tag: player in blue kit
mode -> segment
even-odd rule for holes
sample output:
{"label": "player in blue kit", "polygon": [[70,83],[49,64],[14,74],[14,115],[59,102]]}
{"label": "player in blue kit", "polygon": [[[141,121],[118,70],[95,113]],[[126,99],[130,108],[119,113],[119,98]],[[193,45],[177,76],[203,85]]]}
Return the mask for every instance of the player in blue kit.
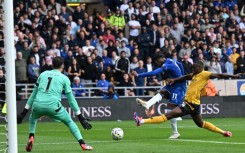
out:
{"label": "player in blue kit", "polygon": [[43,116],[47,116],[51,118],[56,121],[60,121],[64,123],[68,127],[70,131],[77,140],[83,150],[93,150],[93,148],[85,143],[79,129],[72,119],[71,117],[61,103],[61,96],[63,88],[67,96],[69,104],[74,111],[82,125],[84,129],[88,130],[92,128],[92,125],[87,121],[90,121],[82,116],[80,109],[73,95],[72,90],[70,85],[70,81],[67,76],[62,73],[64,66],[62,57],[55,57],[52,62],[53,62],[53,66],[54,70],[42,72],[36,83],[33,91],[25,106],[24,110],[17,116],[17,124],[21,124],[23,119],[26,115],[29,109],[31,109],[31,113],[29,119],[29,138],[28,142],[26,146],[26,151],[30,152],[34,143],[34,138],[37,122],[39,118]]}
{"label": "player in blue kit", "polygon": [[[169,101],[167,105],[167,111],[170,111],[177,106],[179,106],[182,104],[183,100],[186,90],[186,81],[182,81],[184,82],[180,82],[172,84],[168,84],[161,89],[161,91],[154,96],[148,101],[147,102],[142,100],[138,98],[136,100],[137,103],[142,106],[147,110],[153,105],[158,102],[162,100],[162,98],[169,99]],[[182,77],[184,74],[184,69],[181,63],[179,62],[173,61],[173,60],[169,58],[165,58],[165,56],[161,54],[156,56],[156,64],[162,66],[152,71],[145,73],[137,74],[136,72],[132,72],[132,76],[133,75],[137,77],[146,77],[158,75],[158,74],[163,73],[168,78],[175,78]],[[170,120],[172,129],[172,135],[168,138],[172,139],[176,139],[181,136],[180,135],[177,128],[177,120],[178,119],[174,118]]]}

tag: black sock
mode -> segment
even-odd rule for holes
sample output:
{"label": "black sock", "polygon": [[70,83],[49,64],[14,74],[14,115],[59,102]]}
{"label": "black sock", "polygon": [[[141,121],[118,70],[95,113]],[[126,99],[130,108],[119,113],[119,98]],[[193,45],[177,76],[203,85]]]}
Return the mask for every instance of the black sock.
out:
{"label": "black sock", "polygon": [[30,133],[29,136],[29,138],[33,136],[34,138],[34,133]]}
{"label": "black sock", "polygon": [[82,140],[84,139],[80,139],[79,141],[78,139],[79,144],[82,145],[80,144],[84,144],[86,143]]}

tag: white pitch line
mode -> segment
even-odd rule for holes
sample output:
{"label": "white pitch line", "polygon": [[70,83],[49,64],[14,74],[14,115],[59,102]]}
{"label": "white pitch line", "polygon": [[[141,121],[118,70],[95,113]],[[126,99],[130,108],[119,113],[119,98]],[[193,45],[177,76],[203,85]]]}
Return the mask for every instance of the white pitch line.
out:
{"label": "white pitch line", "polygon": [[[150,126],[148,127],[144,127],[144,129],[154,129],[152,128],[159,129],[164,129],[162,128],[166,129],[171,127],[169,126],[158,126],[152,127],[154,126]],[[38,132],[64,132],[68,131],[69,133],[69,129],[65,130],[38,130]],[[234,127],[243,126],[245,125],[217,125],[220,127]],[[192,126],[178,126],[178,128],[198,128],[198,127],[194,125]],[[138,130],[141,128],[138,128],[135,126],[131,128],[122,128],[126,130],[129,129],[134,129]],[[100,131],[105,130],[107,129],[91,129],[94,131]],[[28,132],[30,131],[18,131],[18,133],[23,133]]]}
{"label": "white pitch line", "polygon": [[[150,139],[151,140],[155,140],[172,141],[177,141],[188,142],[205,143],[223,144],[236,145],[245,145],[245,143],[239,142],[229,142],[215,141],[199,140],[183,139],[178,139],[174,140],[168,139]],[[75,144],[78,142],[58,142],[60,143],[56,142],[58,143],[36,143],[36,145],[56,145],[71,144]],[[88,141],[88,143],[113,143],[116,141],[112,140],[110,141]],[[139,139],[141,140],[120,140],[123,142],[136,142],[145,141],[149,141],[149,139]],[[27,144],[25,144],[18,144],[22,146],[25,145]]]}

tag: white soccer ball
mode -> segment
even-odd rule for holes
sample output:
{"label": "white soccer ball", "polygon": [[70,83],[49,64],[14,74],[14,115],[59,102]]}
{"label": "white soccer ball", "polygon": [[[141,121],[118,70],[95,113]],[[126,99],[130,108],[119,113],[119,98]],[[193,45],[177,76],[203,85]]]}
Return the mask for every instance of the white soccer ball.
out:
{"label": "white soccer ball", "polygon": [[112,128],[111,134],[113,139],[115,140],[119,140],[123,138],[124,136],[124,131],[120,128],[114,128],[113,130]]}

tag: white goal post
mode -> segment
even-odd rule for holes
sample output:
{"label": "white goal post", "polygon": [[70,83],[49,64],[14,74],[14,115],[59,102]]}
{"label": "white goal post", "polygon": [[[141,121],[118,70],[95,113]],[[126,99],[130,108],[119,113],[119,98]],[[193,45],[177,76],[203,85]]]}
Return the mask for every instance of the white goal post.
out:
{"label": "white goal post", "polygon": [[13,0],[4,0],[3,4],[4,16],[4,30],[3,28],[4,34],[4,40],[5,44],[4,48],[6,53],[5,57],[6,61],[6,93],[7,113],[7,133],[8,153],[16,153],[18,152],[17,133],[17,123],[16,119],[17,115],[16,110],[16,94],[15,63],[15,57],[16,53],[14,45],[14,27],[13,6]]}

